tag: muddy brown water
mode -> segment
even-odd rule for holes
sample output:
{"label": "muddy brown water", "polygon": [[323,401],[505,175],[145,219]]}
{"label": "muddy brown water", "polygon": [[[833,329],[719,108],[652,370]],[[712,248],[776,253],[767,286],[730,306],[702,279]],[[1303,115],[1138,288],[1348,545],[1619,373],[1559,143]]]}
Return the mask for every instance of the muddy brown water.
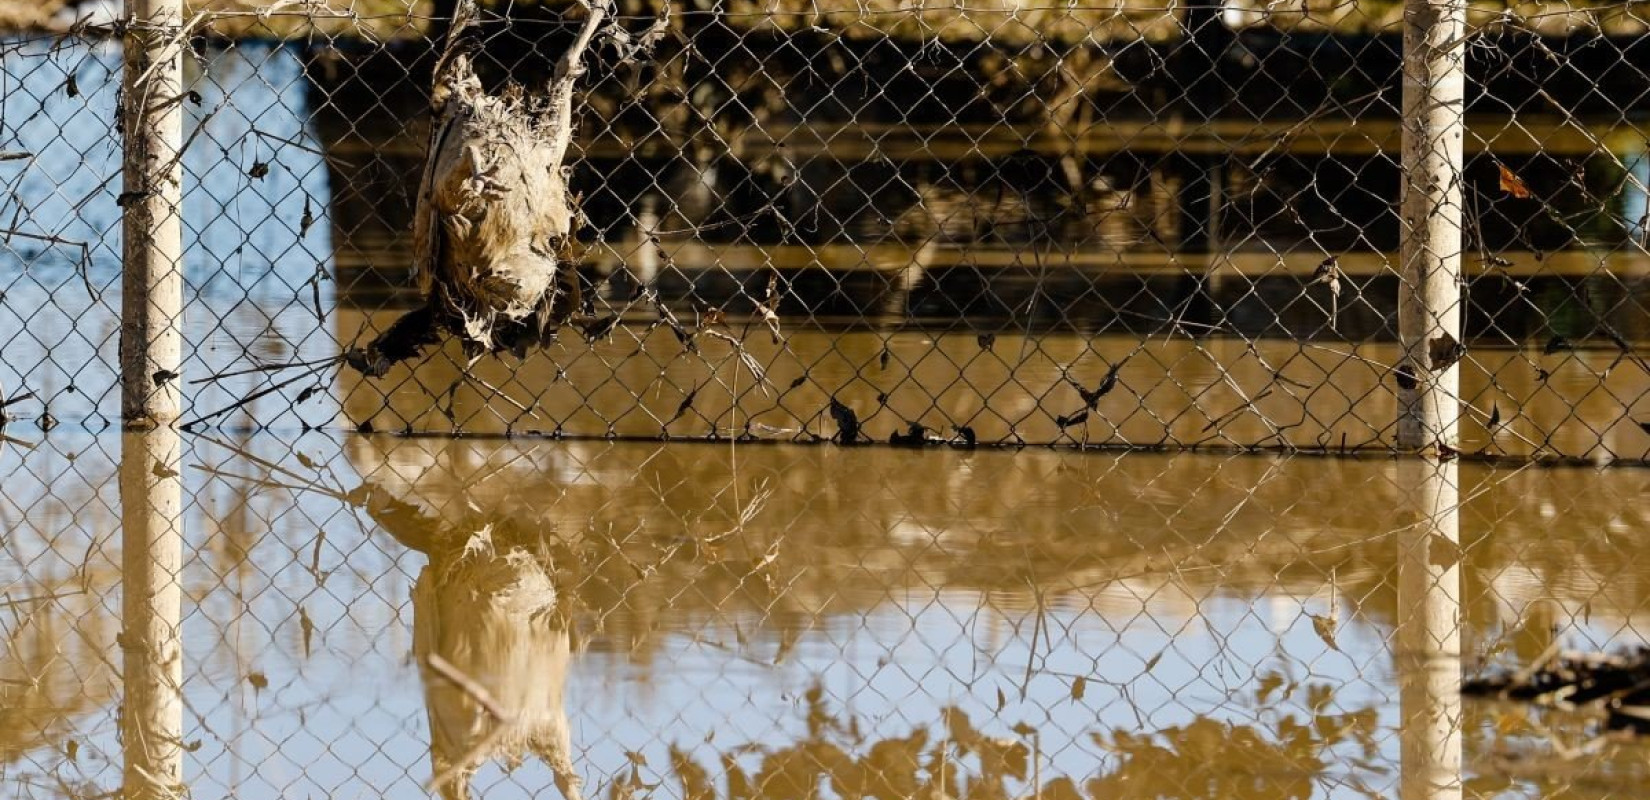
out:
{"label": "muddy brown water", "polygon": [[[963,426],[983,442],[1102,446],[1215,447],[1250,446],[1331,450],[1391,447],[1396,416],[1394,365],[1401,351],[1393,343],[1298,343],[1293,341],[1111,336],[998,334],[985,346],[975,333],[792,330],[777,344],[759,325],[752,334],[730,325],[741,345],[699,334],[695,353],[683,347],[669,328],[637,325],[591,346],[572,330],[556,344],[523,360],[485,357],[470,367],[455,344],[376,380],[343,371],[338,383],[342,419],[393,432],[702,438],[735,434],[768,440],[809,441],[838,437],[842,427],[829,411],[832,398],[853,410],[866,438],[882,442],[918,423],[934,438],[958,440]],[[1650,454],[1650,435],[1623,404],[1650,391],[1650,373],[1611,349],[1546,354],[1534,347],[1477,351],[1462,367],[1463,451],[1503,456],[1561,455],[1606,461],[1640,461]],[[325,424],[331,408],[272,398],[238,419]],[[366,315],[343,310],[337,319],[344,341],[389,324],[394,312]],[[1119,363],[1117,384],[1089,410],[1076,385],[1094,391]],[[742,349],[761,371],[760,382],[740,354]]]}
{"label": "muddy brown water", "polygon": [[[476,797],[552,797],[578,779],[587,797],[1631,797],[1647,778],[1643,745],[1603,736],[1597,716],[1456,699],[1461,675],[1530,663],[1555,644],[1585,649],[1641,644],[1650,592],[1644,471],[1349,458],[794,445],[836,435],[835,397],[880,441],[916,422],[939,436],[1084,444],[1359,446],[1387,441],[1393,419],[1390,341],[1323,338],[1323,309],[1296,285],[1318,256],[1294,251],[1266,289],[1309,340],[1143,336],[1090,296],[1084,324],[1042,325],[1029,341],[999,313],[932,317],[873,256],[928,269],[897,242],[832,244],[845,264],[814,274],[892,304],[852,326],[786,316],[784,341],[742,336],[761,381],[727,341],[700,335],[697,354],[643,318],[592,345],[573,335],[521,365],[485,358],[464,381],[455,347],[377,381],[325,374],[266,396],[221,419],[227,429],[174,440],[127,438],[70,424],[40,435],[29,419],[94,420],[112,404],[118,244],[108,131],[116,53],[39,48],[9,61],[8,131],[39,158],[14,176],[28,230],[89,243],[89,264],[68,249],[14,242],[2,264],[0,384],[37,393],[0,448],[0,796],[96,798],[158,784],[195,798],[416,797],[441,766],[477,760]],[[404,250],[333,220],[300,230],[300,215],[363,200],[333,184],[320,156],[269,142],[306,136],[300,74],[291,52],[252,46],[214,55],[201,86],[214,148],[191,150],[189,368],[196,375],[249,362],[325,358],[392,315],[345,268],[404,271]],[[1474,348],[1464,368],[1466,450],[1642,460],[1650,441],[1631,416],[1650,376],[1611,348],[1548,353],[1520,332],[1517,346]],[[712,297],[801,251],[707,245],[677,265]],[[1514,273],[1548,270],[1642,294],[1643,262],[1578,250],[1547,261],[1515,256]],[[1038,291],[1111,267],[1181,274],[1192,261],[1090,251]],[[928,291],[1008,250],[967,241],[934,256]],[[1596,336],[1550,283],[1518,318]],[[270,384],[258,374],[199,389],[196,412],[212,411]],[[1080,423],[1059,425],[1085,405],[1067,378],[1092,389],[1117,362],[1119,383]],[[724,438],[716,444],[502,436],[558,432],[600,437]],[[1010,258],[994,287],[1026,291],[1031,273]],[[1642,308],[1610,300],[1624,321],[1624,336],[1643,339]],[[176,638],[177,654],[151,659],[140,629]],[[338,432],[361,421],[408,437]],[[82,99],[62,96],[67,69],[78,75]],[[267,157],[272,171],[254,183],[246,167]],[[431,671],[437,655],[470,685]],[[1358,324],[1378,332],[1386,321],[1372,308]],[[1346,258],[1367,276],[1379,254]]]}
{"label": "muddy brown water", "polygon": [[[135,748],[116,736],[127,664],[143,664],[116,636],[141,622],[176,622],[182,703],[166,741],[182,742],[181,777],[194,798],[418,796],[438,763],[477,756],[476,797],[555,797],[557,772],[582,779],[585,796],[728,797],[931,796],[943,780],[953,796],[1111,797],[1457,797],[1621,797],[1646,779],[1641,745],[1598,737],[1597,717],[1457,699],[1460,675],[1528,662],[1555,641],[1582,649],[1639,643],[1650,617],[1645,474],[1637,470],[1450,465],[1444,474],[1413,460],[864,448],[332,436],[189,437],[173,444],[60,432],[28,447],[0,450],[5,528],[0,619],[0,785],[9,797],[95,797],[121,787],[123,770],[167,748]],[[422,666],[435,653],[474,678],[521,728],[478,749],[491,719],[473,699]],[[181,568],[176,601],[124,606],[122,589],[164,559],[170,545]],[[136,517],[166,522],[148,545],[129,540]]]}

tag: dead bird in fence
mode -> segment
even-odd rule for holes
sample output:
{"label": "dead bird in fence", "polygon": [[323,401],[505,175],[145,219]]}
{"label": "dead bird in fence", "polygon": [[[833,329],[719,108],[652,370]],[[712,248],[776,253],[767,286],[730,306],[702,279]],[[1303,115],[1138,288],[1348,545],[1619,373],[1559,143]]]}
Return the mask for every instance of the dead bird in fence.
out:
{"label": "dead bird in fence", "polygon": [[485,91],[464,51],[463,32],[477,16],[472,2],[462,3],[435,73],[431,98],[435,117],[419,193],[415,221],[415,270],[424,305],[404,315],[370,343],[345,354],[345,361],[365,375],[379,376],[450,334],[459,338],[472,359],[489,352],[512,351],[518,355],[552,340],[558,327],[580,306],[579,287],[572,261],[575,211],[564,162],[574,128],[572,101],[574,86],[583,73],[582,56],[609,11],[605,3],[584,4],[588,14],[573,44],[562,54],[545,96],[534,97],[514,83],[495,95]]}
{"label": "dead bird in fence", "polygon": [[507,350],[522,358],[530,347],[545,345],[580,305],[580,287],[572,261],[576,210],[564,161],[573,136],[573,89],[584,72],[583,55],[611,12],[610,0],[579,0],[587,13],[574,40],[560,58],[544,95],[532,97],[521,85],[511,84],[495,95],[485,91],[466,54],[467,30],[480,18],[474,0],[459,0],[444,48],[435,66],[431,101],[435,115],[415,212],[414,272],[424,299],[366,345],[327,359],[228,370],[190,383],[208,383],[239,375],[297,369],[297,376],[286,377],[227,406],[182,424],[185,430],[223,416],[253,401],[342,364],[374,378],[452,335],[460,339],[469,358]]}

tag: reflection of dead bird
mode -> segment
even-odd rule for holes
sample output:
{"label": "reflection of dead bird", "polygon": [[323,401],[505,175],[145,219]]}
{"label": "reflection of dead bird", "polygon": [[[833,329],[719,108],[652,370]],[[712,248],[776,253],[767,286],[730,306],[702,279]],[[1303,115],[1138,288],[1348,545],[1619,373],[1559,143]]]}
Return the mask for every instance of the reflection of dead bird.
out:
{"label": "reflection of dead bird", "polygon": [[412,357],[446,333],[458,336],[471,356],[508,349],[521,353],[526,347],[547,341],[578,305],[579,285],[571,263],[574,212],[563,162],[573,132],[572,97],[574,84],[583,71],[579,60],[606,11],[593,6],[578,37],[561,58],[545,98],[530,98],[515,84],[496,95],[487,93],[455,41],[475,13],[472,3],[463,3],[452,36],[437,66],[432,97],[435,116],[415,217],[415,271],[425,304],[403,316],[365,348],[350,352],[346,361],[367,375],[383,375],[392,364]]}
{"label": "reflection of dead bird", "polygon": [[494,720],[473,695],[437,676],[425,675],[424,685],[431,733],[432,765],[437,773],[453,776],[440,790],[443,798],[468,798],[468,778],[486,759],[501,758],[512,769],[530,752],[550,767],[559,790],[567,800],[581,799],[582,780],[572,762],[571,731],[565,708],[565,685],[572,655],[572,638],[547,566],[523,549],[495,550],[491,527],[483,527],[452,553],[434,553],[414,586],[414,650],[421,662],[435,653],[484,686],[500,706],[513,716],[507,720]]}
{"label": "reflection of dead bird", "polygon": [[[499,759],[511,770],[531,754],[551,768],[555,782],[566,800],[582,799],[582,779],[574,764],[571,731],[565,704],[565,686],[575,648],[567,605],[556,584],[557,570],[541,531],[524,529],[504,515],[475,513],[466,506],[457,520],[436,516],[380,487],[370,486],[357,491],[366,510],[395,539],[429,556],[412,589],[413,652],[421,666],[431,740],[431,760],[440,795],[448,800],[470,797],[469,779],[484,761]],[[474,686],[461,685],[429,665],[437,655]]]}

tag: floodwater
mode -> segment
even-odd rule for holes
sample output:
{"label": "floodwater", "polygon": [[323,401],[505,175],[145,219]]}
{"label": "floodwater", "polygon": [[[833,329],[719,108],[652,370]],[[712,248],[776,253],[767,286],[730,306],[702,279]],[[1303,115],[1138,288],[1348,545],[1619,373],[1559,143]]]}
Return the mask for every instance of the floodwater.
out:
{"label": "floodwater", "polygon": [[[0,445],[0,797],[415,798],[439,774],[447,796],[530,797],[1406,798],[1632,796],[1649,776],[1641,743],[1605,734],[1600,715],[1460,699],[1461,677],[1529,664],[1553,647],[1616,648],[1643,644],[1650,593],[1644,471],[1387,459],[797,445],[842,436],[845,407],[868,439],[921,428],[952,445],[978,441],[1363,449],[1390,441],[1394,348],[1377,253],[1348,256],[1347,301],[1333,325],[1304,250],[1223,283],[1240,335],[1187,336],[1186,265],[1257,264],[1257,252],[1163,257],[1088,250],[1052,268],[948,227],[943,247],[906,252],[897,235],[875,244],[668,243],[619,274],[620,245],[594,257],[600,314],[626,316],[610,338],[588,343],[574,331],[523,364],[488,357],[463,376],[455,346],[373,382],[345,372],[243,373],[193,390],[196,415],[270,389],[191,435],[98,432],[113,403],[118,270],[113,51],[34,44],[7,51],[0,148],[36,154],[1,166],[12,236],[0,253],[0,390],[29,393]],[[313,98],[292,51],[250,45],[208,55],[190,114],[188,378],[250,364],[327,358],[383,326],[408,300],[366,274],[405,275],[396,192],[337,180],[308,123]],[[1562,262],[1564,277],[1514,290],[1502,346],[1473,346],[1463,370],[1466,451],[1641,460],[1650,437],[1639,425],[1650,370],[1612,347],[1586,347],[1602,313],[1634,342],[1644,337],[1643,262],[1607,249],[1512,258],[1519,276]],[[788,286],[821,288],[817,315],[780,303],[780,338],[733,307],[728,325],[706,323],[709,307],[758,295],[778,271]],[[646,257],[693,335],[692,348],[632,294]],[[404,184],[394,158],[370,159],[386,187]],[[940,187],[923,202],[968,205],[965,189]],[[1116,364],[1117,385],[1090,406],[1078,390],[1093,391]],[[1549,332],[1581,347],[1543,352]],[[1584,282],[1590,311],[1566,300]],[[864,218],[831,236],[867,235]],[[1514,279],[1487,277],[1488,297]]]}
{"label": "floodwater", "polygon": [[[415,797],[439,766],[478,759],[477,797],[555,797],[558,779],[592,797],[913,797],[939,791],[957,797],[1461,797],[1630,797],[1649,775],[1640,744],[1602,736],[1598,717],[1458,698],[1459,676],[1526,663],[1548,647],[1615,648],[1642,642],[1650,605],[1645,476],[1641,471],[1433,464],[1420,460],[799,447],[795,445],[561,442],[310,434],[298,439],[59,434],[0,452],[6,554],[0,561],[0,788],[12,797],[102,797],[173,768],[191,798]],[[516,726],[500,736],[484,705],[427,666],[436,655],[474,683]],[[141,631],[163,646],[175,636],[176,656],[146,658]]]}

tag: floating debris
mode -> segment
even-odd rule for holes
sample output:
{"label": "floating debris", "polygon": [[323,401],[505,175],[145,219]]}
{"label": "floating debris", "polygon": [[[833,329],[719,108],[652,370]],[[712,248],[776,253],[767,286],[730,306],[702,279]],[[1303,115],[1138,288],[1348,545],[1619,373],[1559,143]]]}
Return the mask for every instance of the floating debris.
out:
{"label": "floating debris", "polygon": [[835,440],[838,444],[857,444],[860,440],[860,423],[856,413],[849,407],[832,397],[829,404],[829,411],[838,428]]}
{"label": "floating debris", "polygon": [[1650,647],[1641,646],[1616,653],[1562,651],[1555,645],[1524,667],[1514,670],[1504,670],[1464,680],[1461,694],[1468,696],[1487,696],[1571,708],[1586,706],[1606,711],[1608,728],[1650,734]]}

